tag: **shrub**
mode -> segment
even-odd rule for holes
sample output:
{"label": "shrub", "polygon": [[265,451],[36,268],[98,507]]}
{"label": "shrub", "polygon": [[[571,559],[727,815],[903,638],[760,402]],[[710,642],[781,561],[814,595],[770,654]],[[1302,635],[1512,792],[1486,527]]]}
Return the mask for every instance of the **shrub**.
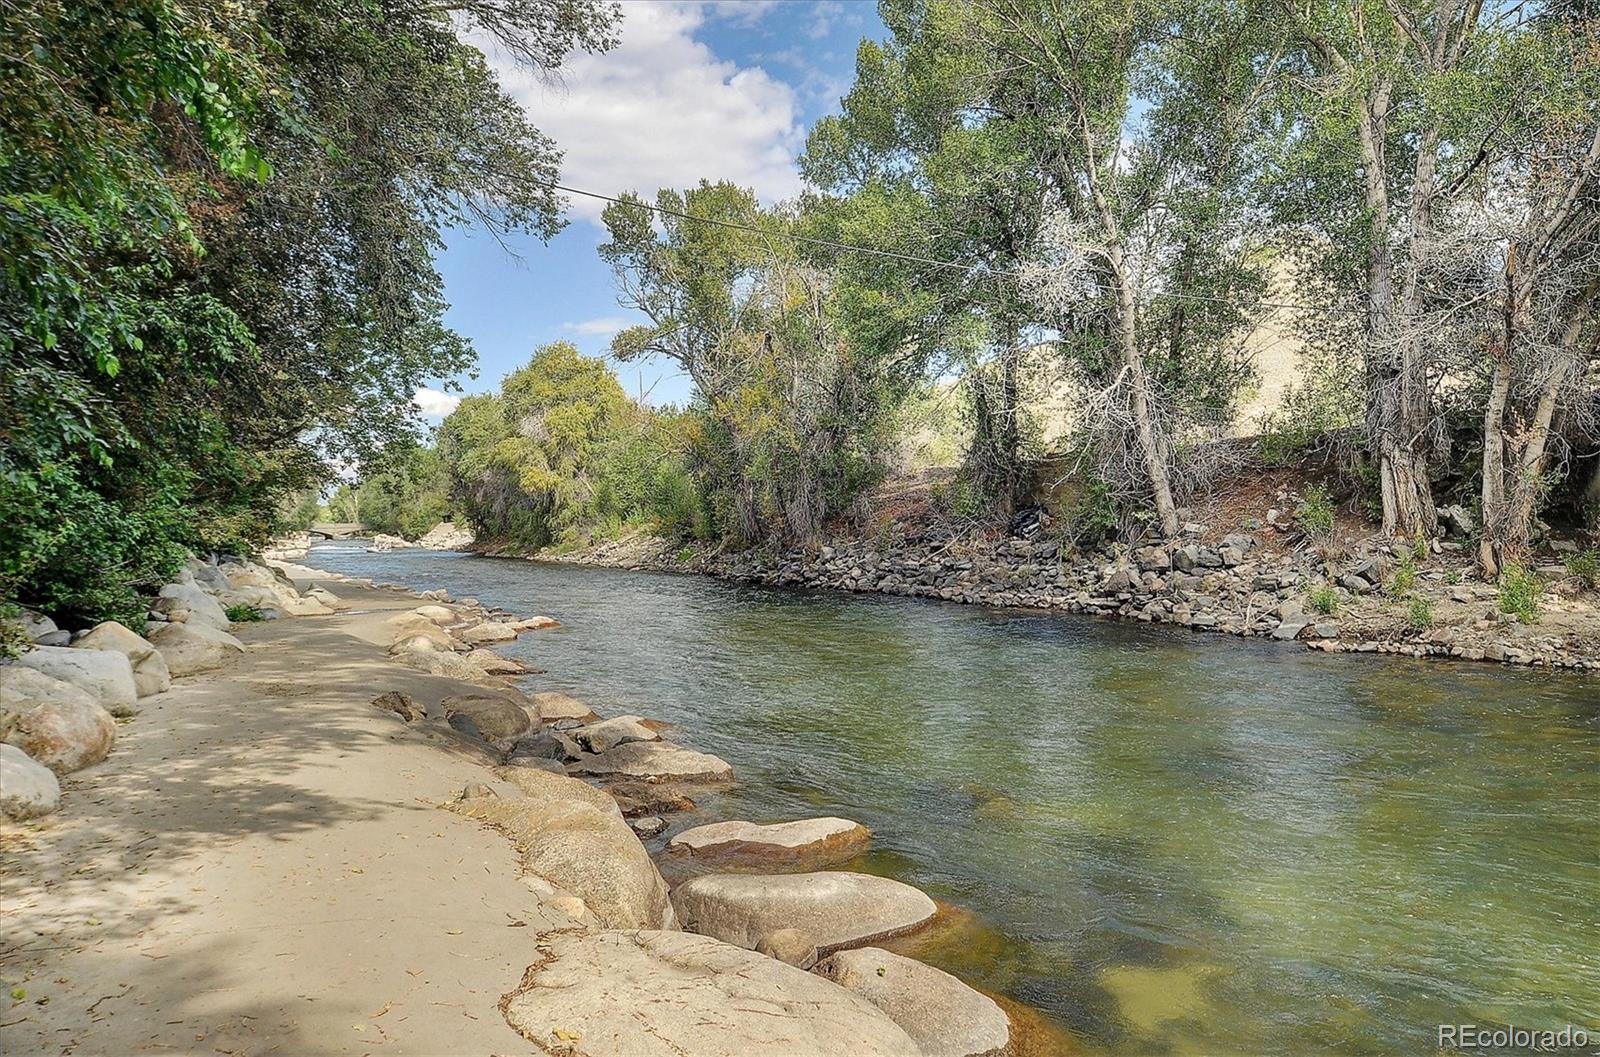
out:
{"label": "shrub", "polygon": [[1118,521],[1115,501],[1108,486],[1104,482],[1095,481],[1088,484],[1065,512],[1065,535],[1076,543],[1091,547],[1099,544],[1116,532]]}
{"label": "shrub", "polygon": [[1569,574],[1576,578],[1586,589],[1593,590],[1600,586],[1600,553],[1592,548],[1567,558],[1565,564]]}
{"label": "shrub", "polygon": [[1428,600],[1420,596],[1411,596],[1408,605],[1408,622],[1413,629],[1419,631],[1424,630],[1433,623],[1433,606]]}
{"label": "shrub", "polygon": [[1312,609],[1321,614],[1330,615],[1337,611],[1339,604],[1338,593],[1332,585],[1324,584],[1311,589],[1308,595],[1308,599]]}
{"label": "shrub", "polygon": [[1320,483],[1307,488],[1297,504],[1295,514],[1297,523],[1307,535],[1320,540],[1327,540],[1332,536],[1335,523],[1335,507],[1326,486]]}
{"label": "shrub", "polygon": [[1396,568],[1389,585],[1389,591],[1392,597],[1400,598],[1408,594],[1415,585],[1417,577],[1417,569],[1415,560],[1410,552],[1402,551],[1397,560]]}
{"label": "shrub", "polygon": [[1511,565],[1502,571],[1499,581],[1499,608],[1501,612],[1514,615],[1527,624],[1538,622],[1538,598],[1542,590],[1542,583],[1534,572],[1520,565]]}
{"label": "shrub", "polygon": [[265,619],[263,614],[257,606],[241,603],[226,607],[225,613],[230,622],[239,623],[257,622]]}
{"label": "shrub", "polygon": [[875,547],[878,553],[887,554],[893,550],[895,545],[895,524],[893,519],[886,517],[878,523],[875,533]]}
{"label": "shrub", "polygon": [[1425,562],[1431,554],[1430,542],[1425,534],[1419,533],[1413,544],[1412,553],[1416,562]]}
{"label": "shrub", "polygon": [[1446,585],[1458,585],[1463,581],[1460,572],[1454,569],[1449,569],[1444,573],[1443,580]]}

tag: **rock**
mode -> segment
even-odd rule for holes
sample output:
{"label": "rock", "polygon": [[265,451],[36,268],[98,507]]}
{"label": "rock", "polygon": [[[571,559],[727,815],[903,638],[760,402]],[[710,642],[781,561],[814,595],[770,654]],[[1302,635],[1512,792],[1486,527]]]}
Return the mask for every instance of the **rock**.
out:
{"label": "rock", "polygon": [[350,604],[332,592],[320,586],[316,586],[303,593],[303,597],[321,605],[330,611],[336,612],[350,609]]}
{"label": "rock", "polygon": [[816,964],[818,957],[816,944],[806,933],[794,928],[780,928],[762,938],[756,945],[755,949],[758,953],[801,969],[809,969]]}
{"label": "rock", "polygon": [[658,816],[646,816],[630,820],[630,826],[641,839],[649,839],[659,835],[668,828],[669,823]]}
{"label": "rock", "polygon": [[403,652],[395,655],[400,662],[410,668],[459,681],[492,685],[504,685],[501,681],[490,675],[464,657],[451,652]]}
{"label": "rock", "polygon": [[671,785],[640,782],[624,782],[608,787],[607,791],[614,800],[625,817],[679,813],[693,810],[696,806],[695,801],[681,790]]}
{"label": "rock", "polygon": [[731,781],[733,777],[732,767],[718,757],[661,742],[635,742],[625,742],[602,754],[583,758],[571,765],[576,773],[614,776],[650,781],[671,780],[689,782]]}
{"label": "rock", "polygon": [[668,844],[667,850],[698,862],[723,868],[761,868],[765,871],[812,870],[840,864],[866,851],[870,844],[871,832],[864,826],[851,820],[834,817],[823,817],[766,825],[742,821],[728,821],[695,827],[676,834]]}
{"label": "rock", "polygon": [[391,656],[421,653],[445,653],[454,652],[446,645],[441,644],[438,638],[425,634],[404,635],[391,644],[388,651]]}
{"label": "rock", "polygon": [[915,888],[887,878],[855,873],[827,871],[810,873],[765,875],[709,874],[686,881],[673,892],[673,903],[685,928],[751,949],[762,937],[779,928],[794,927],[807,931],[823,954],[915,930],[932,920],[937,908],[931,899]]}
{"label": "rock", "polygon": [[544,630],[562,627],[560,622],[550,617],[537,615],[513,622],[509,625],[518,631]]}
{"label": "rock", "polygon": [[455,611],[445,606],[433,604],[416,607],[412,612],[437,625],[446,625],[454,623],[459,619]]}
{"label": "rock", "polygon": [[457,799],[463,801],[481,797],[498,797],[498,793],[486,783],[479,781],[472,781],[465,784]]}
{"label": "rock", "polygon": [[1201,548],[1193,543],[1171,550],[1170,555],[1171,567],[1185,573],[1193,572],[1200,564]]}
{"label": "rock", "polygon": [[40,635],[34,642],[36,646],[61,647],[69,646],[72,641],[71,633],[65,630],[58,630]]}
{"label": "rock", "polygon": [[544,800],[565,800],[585,804],[605,814],[621,818],[621,813],[615,801],[602,790],[586,782],[563,774],[555,775],[535,770],[516,770],[501,767],[495,773],[497,777],[514,786],[527,797]]}
{"label": "rock", "polygon": [[588,706],[564,693],[553,691],[546,691],[531,695],[531,699],[542,721],[547,722],[563,719],[573,719],[587,721],[596,717]]}
{"label": "rock", "polygon": [[637,741],[660,741],[660,733],[646,724],[643,717],[627,715],[592,723],[573,731],[573,738],[586,750],[597,754],[606,752],[620,744]]}
{"label": "rock", "polygon": [[1241,556],[1246,555],[1254,545],[1255,541],[1254,537],[1245,534],[1236,533],[1225,536],[1222,543],[1224,547],[1234,550]]}
{"label": "rock", "polygon": [[1458,505],[1451,505],[1439,508],[1437,512],[1440,523],[1444,525],[1450,534],[1462,538],[1469,538],[1474,535],[1476,528],[1475,522],[1471,514],[1465,507]]}
{"label": "rock", "polygon": [[546,1052],[588,1057],[867,1057],[919,1054],[918,1048],[905,1031],[869,1002],[820,978],[773,959],[701,936],[659,931],[570,931],[547,934],[542,956],[503,1007],[507,1023]]}
{"label": "rock", "polygon": [[[231,624],[223,608],[212,596],[193,584],[171,583],[162,587],[154,607],[168,614],[170,620],[177,622],[203,623],[220,630],[226,630]],[[180,609],[186,614],[183,621],[178,621],[170,613]],[[162,608],[162,600],[171,600],[168,608]]]}
{"label": "rock", "polygon": [[886,1014],[915,1040],[925,1057],[1001,1057],[1010,1041],[1009,1019],[999,1005],[951,975],[917,961],[877,948],[870,947],[833,954],[816,967],[815,973],[866,999]]}
{"label": "rock", "polygon": [[58,698],[40,703],[10,717],[4,740],[24,751],[34,760],[61,776],[102,761],[109,754],[115,742],[116,724],[110,712],[93,700]]}
{"label": "rock", "polygon": [[467,694],[446,697],[441,704],[447,718],[462,715],[470,718],[487,741],[510,742],[527,733],[534,724],[527,711],[521,704],[506,697],[488,694]]}
{"label": "rock", "polygon": [[517,660],[501,656],[488,649],[478,648],[467,654],[466,659],[484,671],[491,674],[520,674],[527,671],[527,666]]}
{"label": "rock", "polygon": [[23,749],[8,743],[0,743],[0,813],[15,820],[25,820],[42,816],[56,811],[59,807],[60,785],[55,773],[29,756]]}
{"label": "rock", "polygon": [[560,761],[554,759],[534,756],[509,756],[506,761],[508,766],[528,768],[564,776],[566,772],[565,765]]}
{"label": "rock", "polygon": [[514,757],[531,757],[548,759],[564,763],[578,759],[584,753],[576,741],[564,732],[547,728],[518,739],[509,752]]}
{"label": "rock", "polygon": [[30,641],[37,642],[43,637],[55,634],[59,630],[57,625],[50,617],[29,609],[21,609],[14,621],[21,626],[23,632]]}
{"label": "rock", "polygon": [[490,621],[486,621],[456,632],[456,637],[464,643],[475,646],[489,643],[511,641],[517,637],[517,631],[511,624]]}
{"label": "rock", "polygon": [[1284,620],[1270,633],[1273,639],[1284,641],[1291,641],[1299,638],[1302,633],[1310,624],[1309,620],[1298,618]]}
{"label": "rock", "polygon": [[1312,634],[1315,638],[1325,640],[1334,640],[1340,637],[1340,626],[1337,620],[1324,620],[1315,624],[1312,629]]}
{"label": "rock", "polygon": [[171,676],[165,659],[152,643],[115,621],[107,621],[97,625],[73,644],[74,648],[103,650],[120,653],[128,658],[132,670],[137,696],[144,697],[165,691],[171,686]]}
{"label": "rock", "polygon": [[16,663],[78,687],[86,692],[100,705],[114,715],[129,716],[135,713],[138,693],[132,667],[127,657],[118,652],[67,647],[36,646],[21,655]]}
{"label": "rock", "polygon": [[416,541],[419,547],[438,550],[463,550],[471,546],[475,540],[473,534],[459,527],[453,521],[441,521]]}
{"label": "rock", "polygon": [[411,697],[408,692],[396,690],[383,693],[374,698],[372,703],[375,707],[396,713],[407,723],[416,722],[426,718],[426,710]]}
{"label": "rock", "polygon": [[211,625],[192,622],[167,625],[151,633],[150,641],[162,653],[174,678],[220,668],[244,652],[244,646],[236,637]]}
{"label": "rock", "polygon": [[544,903],[563,913],[584,928],[599,928],[600,924],[584,902],[576,896],[535,875],[525,875],[520,880]]}
{"label": "rock", "polygon": [[1150,572],[1165,572],[1171,569],[1172,565],[1171,558],[1167,551],[1157,546],[1147,546],[1134,552],[1133,559],[1141,571]]}
{"label": "rock", "polygon": [[372,546],[368,548],[369,552],[385,553],[392,550],[413,548],[417,545],[400,537],[381,533],[372,536]]}
{"label": "rock", "polygon": [[49,703],[80,704],[97,704],[95,697],[81,687],[52,677],[36,669],[16,664],[0,664],[0,739],[4,738],[21,715],[42,704]]}
{"label": "rock", "polygon": [[[507,834],[522,855],[522,869],[579,896],[604,928],[677,928],[677,922],[665,882],[639,840],[613,807],[610,812],[571,799],[520,798],[478,798],[451,803],[451,810],[488,823]],[[501,769],[506,778],[554,778],[535,770]]]}

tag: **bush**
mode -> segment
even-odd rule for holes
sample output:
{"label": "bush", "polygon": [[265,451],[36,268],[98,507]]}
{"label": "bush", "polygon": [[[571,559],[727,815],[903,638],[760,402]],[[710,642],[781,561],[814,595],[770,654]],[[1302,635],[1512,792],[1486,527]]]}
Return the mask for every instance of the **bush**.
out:
{"label": "bush", "polygon": [[1420,596],[1414,596],[1409,600],[1408,609],[1408,622],[1413,629],[1419,631],[1424,630],[1433,623],[1433,606],[1428,600]]}
{"label": "bush", "polygon": [[1307,535],[1320,541],[1331,539],[1335,524],[1335,507],[1326,486],[1320,483],[1307,488],[1297,504],[1295,512],[1296,521]]}
{"label": "bush", "polygon": [[1501,612],[1514,615],[1525,623],[1536,623],[1538,619],[1538,598],[1542,591],[1542,583],[1534,572],[1522,566],[1512,565],[1502,571],[1499,581],[1499,608]]}
{"label": "bush", "polygon": [[1307,596],[1312,609],[1319,613],[1326,615],[1334,614],[1338,610],[1339,602],[1337,591],[1332,585],[1323,584],[1312,589]]}
{"label": "bush", "polygon": [[226,607],[225,612],[230,622],[237,623],[259,622],[265,619],[261,610],[256,606],[248,604],[236,604]]}
{"label": "bush", "polygon": [[1593,548],[1568,557],[1565,564],[1569,574],[1576,578],[1586,589],[1593,590],[1600,586],[1600,553]]}
{"label": "bush", "polygon": [[1409,594],[1415,585],[1417,577],[1417,569],[1415,560],[1410,552],[1402,551],[1398,558],[1396,568],[1389,585],[1389,591],[1392,597],[1399,598]]}

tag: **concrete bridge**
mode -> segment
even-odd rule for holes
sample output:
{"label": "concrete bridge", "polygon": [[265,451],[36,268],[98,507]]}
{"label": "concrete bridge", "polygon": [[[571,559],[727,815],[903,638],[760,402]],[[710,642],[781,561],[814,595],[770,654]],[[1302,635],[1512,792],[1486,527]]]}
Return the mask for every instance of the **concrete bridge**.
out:
{"label": "concrete bridge", "polygon": [[357,537],[367,537],[372,535],[372,530],[359,523],[313,523],[307,530],[312,537],[330,540],[342,540]]}

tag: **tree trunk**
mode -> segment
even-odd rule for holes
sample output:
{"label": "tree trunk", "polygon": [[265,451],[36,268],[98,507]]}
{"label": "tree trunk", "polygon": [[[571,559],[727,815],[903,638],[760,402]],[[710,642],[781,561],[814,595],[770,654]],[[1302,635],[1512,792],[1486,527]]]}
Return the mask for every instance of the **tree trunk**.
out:
{"label": "tree trunk", "polygon": [[1484,420],[1484,446],[1481,491],[1483,523],[1479,549],[1479,562],[1482,573],[1488,579],[1496,579],[1503,566],[1504,525],[1508,514],[1504,482],[1505,451],[1504,418],[1510,387],[1511,369],[1509,353],[1503,347],[1496,366]]}
{"label": "tree trunk", "polygon": [[1128,371],[1130,390],[1129,404],[1143,461],[1153,494],[1157,517],[1163,535],[1168,538],[1178,535],[1179,524],[1163,447],[1158,438],[1149,403],[1149,381],[1137,341],[1135,305],[1130,278],[1127,274],[1122,253],[1119,248],[1110,255],[1117,282],[1118,309],[1117,316],[1117,338],[1122,360]]}

